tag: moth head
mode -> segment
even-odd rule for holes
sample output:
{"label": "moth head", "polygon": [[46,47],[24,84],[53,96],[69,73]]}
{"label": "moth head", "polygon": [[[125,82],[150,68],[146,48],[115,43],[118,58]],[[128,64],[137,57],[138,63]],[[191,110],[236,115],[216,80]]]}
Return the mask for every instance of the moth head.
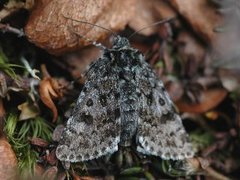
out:
{"label": "moth head", "polygon": [[119,49],[126,48],[130,47],[130,44],[127,38],[119,36],[114,36],[113,39],[112,44],[113,42],[113,49]]}

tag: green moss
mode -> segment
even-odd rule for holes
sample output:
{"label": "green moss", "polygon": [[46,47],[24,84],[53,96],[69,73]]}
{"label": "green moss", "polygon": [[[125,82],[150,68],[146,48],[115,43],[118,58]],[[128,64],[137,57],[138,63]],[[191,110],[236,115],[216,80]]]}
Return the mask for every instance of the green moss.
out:
{"label": "green moss", "polygon": [[10,113],[7,117],[5,128],[5,132],[14,151],[15,151],[18,161],[19,172],[22,174],[23,173],[29,174],[33,174],[34,168],[39,154],[35,150],[31,148],[31,143],[27,140],[31,137],[38,137],[48,141],[52,140],[51,139],[51,134],[52,130],[51,128],[46,122],[43,118],[39,117],[32,119],[24,121],[18,121],[18,117],[16,113]]}

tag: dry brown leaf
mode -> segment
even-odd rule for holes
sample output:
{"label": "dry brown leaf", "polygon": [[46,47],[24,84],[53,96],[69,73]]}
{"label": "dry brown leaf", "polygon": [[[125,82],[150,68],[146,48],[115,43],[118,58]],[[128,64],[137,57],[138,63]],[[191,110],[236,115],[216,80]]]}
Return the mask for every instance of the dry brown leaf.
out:
{"label": "dry brown leaf", "polygon": [[[175,11],[169,6],[167,2],[163,1],[151,0],[145,1],[147,0],[138,0],[136,4],[136,8],[135,10],[136,12],[134,18],[133,17],[129,23],[129,26],[135,30],[136,31],[137,31],[154,23],[161,20],[162,19],[170,18],[171,17],[175,17],[176,15]],[[140,33],[146,35],[150,35],[157,32],[158,29],[157,26],[152,26],[154,27],[150,27],[139,32]]]}
{"label": "dry brown leaf", "polygon": [[41,81],[39,85],[39,91],[40,97],[42,101],[53,113],[53,122],[56,122],[58,116],[58,112],[56,107],[53,101],[53,99],[55,99],[59,98],[63,96],[63,91],[62,93],[63,86],[55,79],[51,77],[50,76],[47,71],[45,66],[42,65],[41,67],[42,69],[44,78]]}
{"label": "dry brown leaf", "polygon": [[44,170],[43,166],[39,164],[35,164],[34,171],[34,176],[37,177],[36,179],[40,177],[41,177],[44,172]]}
{"label": "dry brown leaf", "polygon": [[199,113],[203,113],[208,111],[219,105],[219,103],[223,101],[227,94],[227,91],[224,89],[208,89],[210,90],[205,90],[201,92],[201,94],[199,98],[199,103],[194,104],[186,102],[183,100],[181,100],[175,103],[181,112]]}
{"label": "dry brown leaf", "polygon": [[25,102],[23,103],[19,105],[18,104],[18,108],[21,112],[19,118],[19,120],[26,120],[31,118],[35,118],[39,113],[39,111],[38,106],[37,108],[34,104],[30,104],[29,102]]}
{"label": "dry brown leaf", "polygon": [[216,33],[214,32],[214,28],[216,28],[221,22],[221,16],[217,13],[216,9],[212,6],[211,5],[208,0],[195,0],[193,1],[173,0],[168,2],[171,3],[171,4],[177,11],[180,15],[184,17],[186,21],[190,24],[192,28],[196,33],[198,35],[206,42],[211,44],[213,45],[216,39]]}
{"label": "dry brown leaf", "polygon": [[[68,72],[71,74],[74,79],[79,79],[77,78],[83,77],[80,79],[80,83],[84,83],[85,80],[83,76],[81,75],[85,73],[88,65],[97,59],[100,55],[100,53],[99,48],[93,46],[89,46],[89,47],[84,48],[77,52],[71,53],[69,53],[65,56],[64,57],[62,62],[64,66],[65,67],[66,67]],[[60,61],[59,63],[61,63]],[[67,63],[67,67],[66,65]]]}
{"label": "dry brown leaf", "polygon": [[57,160],[55,149],[53,150],[48,154],[46,156],[46,161],[51,165],[56,165],[57,161],[58,163],[58,158]]}
{"label": "dry brown leaf", "polygon": [[[90,43],[85,39],[87,38],[91,40],[98,41],[105,38],[109,32],[105,30],[85,23],[81,23],[73,20],[78,20],[101,26],[108,29],[115,31],[123,29],[134,14],[135,4],[136,0],[124,0],[120,1],[110,0],[87,0],[89,1],[81,0],[38,0],[25,28],[25,32],[30,41],[34,43],[38,46],[45,49],[50,53],[59,54],[79,48],[87,45]],[[86,38],[80,38],[73,31],[74,31]]]}
{"label": "dry brown leaf", "polygon": [[171,98],[174,102],[178,101],[182,96],[184,94],[184,90],[183,86],[180,81],[176,81],[172,82],[170,81],[171,82],[167,82],[166,85],[167,90]]}
{"label": "dry brown leaf", "polygon": [[55,122],[57,120],[58,112],[56,107],[52,99],[53,98],[57,98],[58,96],[54,89],[53,88],[51,83],[51,79],[49,78],[44,78],[40,83],[39,87],[39,91],[40,97],[42,101],[53,113],[53,122]]}
{"label": "dry brown leaf", "polygon": [[57,175],[58,169],[56,166],[51,166],[53,167],[48,168],[44,173],[42,177],[44,178],[42,179],[47,179],[51,180],[55,179]]}
{"label": "dry brown leaf", "polygon": [[34,137],[33,137],[29,139],[30,143],[33,145],[41,147],[46,147],[50,144],[45,140],[40,138]]}
{"label": "dry brown leaf", "polygon": [[192,158],[186,159],[186,163],[189,165],[187,165],[188,169],[187,167],[187,172],[192,173],[200,172],[204,170],[203,169],[207,168],[210,164],[208,160],[206,159],[201,158],[197,157],[196,158]]}
{"label": "dry brown leaf", "polygon": [[0,141],[0,179],[6,180],[9,179],[15,179],[17,174],[17,160],[14,152],[11,147],[11,145],[7,142],[5,138],[1,138]]}
{"label": "dry brown leaf", "polygon": [[57,180],[65,180],[66,178],[66,173],[64,172],[60,172],[58,175]]}

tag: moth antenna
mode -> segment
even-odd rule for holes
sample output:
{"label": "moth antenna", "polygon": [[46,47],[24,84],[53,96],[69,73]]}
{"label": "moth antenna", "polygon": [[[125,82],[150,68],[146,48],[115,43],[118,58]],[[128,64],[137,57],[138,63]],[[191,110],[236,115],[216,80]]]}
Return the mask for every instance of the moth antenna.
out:
{"label": "moth antenna", "polygon": [[113,31],[110,29],[105,28],[99,25],[90,23],[90,22],[80,20],[74,19],[70,17],[64,16],[66,15],[62,14],[65,18],[70,19],[77,22],[87,24],[92,26],[97,27],[109,32],[114,36],[117,36],[117,34]]}
{"label": "moth antenna", "polygon": [[165,19],[154,23],[140,29],[131,34],[128,38],[129,39],[133,37],[133,36],[141,31],[142,31],[150,27],[151,27],[161,24],[168,22],[176,18],[177,17],[171,17],[166,19]]}
{"label": "moth antenna", "polygon": [[72,27],[68,26],[67,27],[71,32],[75,34],[81,38],[82,38],[89,42],[95,46],[100,48],[104,50],[107,49],[105,46],[100,43],[97,43],[97,42],[85,37],[85,36],[82,35],[78,33],[74,30],[73,31]]}

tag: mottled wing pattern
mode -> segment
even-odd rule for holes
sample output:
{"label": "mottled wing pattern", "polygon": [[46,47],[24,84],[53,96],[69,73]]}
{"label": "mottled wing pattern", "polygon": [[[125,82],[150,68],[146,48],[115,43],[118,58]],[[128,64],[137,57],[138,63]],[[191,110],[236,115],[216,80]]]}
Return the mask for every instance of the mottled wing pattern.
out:
{"label": "mottled wing pattern", "polygon": [[165,90],[162,82],[158,80],[152,70],[146,62],[145,63],[143,58],[142,61],[143,71],[137,75],[137,80],[141,93],[141,106],[139,114],[140,116],[140,120],[136,137],[138,145],[137,150],[142,153],[152,155],[159,156],[164,159],[168,159],[179,160],[186,158],[192,157],[193,155],[192,147],[179,115],[175,111],[169,96]]}
{"label": "mottled wing pattern", "polygon": [[87,80],[79,97],[72,115],[67,123],[56,151],[56,154],[59,160],[63,161],[76,162],[90,160],[108,154],[112,153],[118,150],[118,144],[120,140],[120,116],[118,104],[118,100],[116,96],[117,92],[116,93],[117,80],[116,73],[112,72],[112,69],[109,64],[109,59],[106,58],[100,59],[91,66],[87,74]]}

